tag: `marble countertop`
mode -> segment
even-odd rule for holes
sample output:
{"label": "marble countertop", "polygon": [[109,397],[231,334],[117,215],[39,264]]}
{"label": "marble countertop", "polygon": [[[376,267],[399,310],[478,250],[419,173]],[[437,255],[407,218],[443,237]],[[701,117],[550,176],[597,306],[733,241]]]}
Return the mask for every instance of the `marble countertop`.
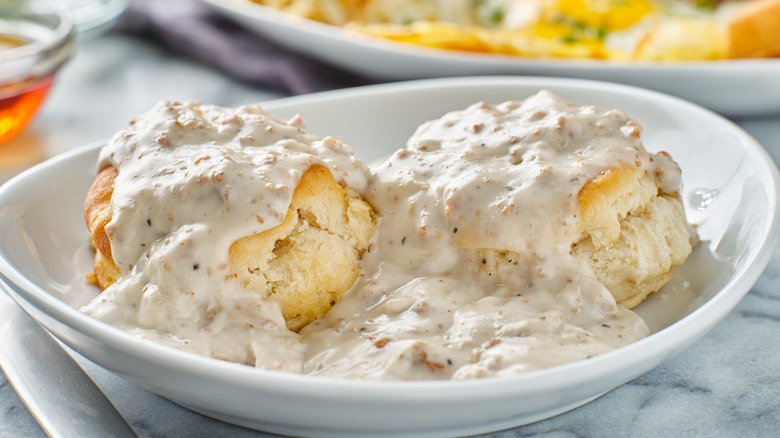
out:
{"label": "marble countertop", "polygon": [[[733,312],[702,339],[648,373],[573,411],[529,425],[488,435],[497,438],[528,436],[561,437],[670,436],[775,436],[780,428],[780,254],[775,254],[767,269],[752,290]],[[144,111],[161,99],[197,99],[209,103],[231,106],[282,97],[281,93],[252,87],[232,80],[209,68],[181,59],[148,41],[123,35],[107,34],[97,39],[85,42],[62,73],[43,109],[28,130],[9,144],[0,147],[0,180],[52,155],[108,137],[126,124],[131,117]],[[267,437],[272,435],[245,429],[216,421],[187,410],[122,379],[78,356],[78,361],[125,417],[139,436],[204,436]],[[0,438],[46,436],[0,373]],[[779,117],[736,121],[756,137],[767,149],[776,161],[780,160],[780,121]]]}

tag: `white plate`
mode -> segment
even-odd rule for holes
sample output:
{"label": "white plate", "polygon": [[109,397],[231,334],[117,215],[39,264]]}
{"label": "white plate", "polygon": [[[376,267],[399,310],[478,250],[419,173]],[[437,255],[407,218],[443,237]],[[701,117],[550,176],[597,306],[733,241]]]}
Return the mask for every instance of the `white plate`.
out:
{"label": "white plate", "polygon": [[396,80],[491,74],[539,75],[603,80],[650,88],[690,100],[729,116],[745,116],[780,112],[780,59],[738,60],[662,63],[610,62],[597,60],[539,59],[440,50],[393,42],[356,34],[337,27],[297,17],[245,0],[204,0],[248,28],[297,51],[379,80]]}
{"label": "white plate", "polygon": [[576,102],[623,109],[644,123],[647,148],[668,150],[682,166],[688,212],[705,243],[695,251],[670,284],[638,308],[655,332],[649,337],[618,350],[586,360],[511,378],[466,381],[406,382],[342,381],[261,370],[190,354],[138,339],[74,310],[98,292],[82,278],[92,265],[82,213],[82,202],[95,173],[97,144],[60,156],[23,173],[0,188],[0,274],[17,301],[56,336],[84,356],[138,384],[194,410],[230,422],[277,433],[314,436],[416,435],[433,436],[473,434],[514,427],[572,409],[652,369],[668,356],[688,346],[719,322],[751,288],[767,263],[777,234],[776,201],[779,174],[762,147],[736,125],[700,107],[654,92],[604,83],[562,79],[494,77],[430,80],[337,91],[268,102],[263,106],[284,117],[300,112],[312,132],[332,135],[351,143],[360,157],[370,160],[396,150],[420,122],[480,100],[491,102],[524,98],[544,87]]}

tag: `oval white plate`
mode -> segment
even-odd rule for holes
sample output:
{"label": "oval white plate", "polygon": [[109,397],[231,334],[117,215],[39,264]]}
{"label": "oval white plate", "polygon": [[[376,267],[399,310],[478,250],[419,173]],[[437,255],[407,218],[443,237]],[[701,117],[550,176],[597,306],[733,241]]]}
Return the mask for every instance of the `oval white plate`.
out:
{"label": "oval white plate", "polygon": [[488,77],[419,81],[337,91],[268,102],[263,106],[282,117],[300,113],[312,133],[335,136],[351,144],[361,158],[372,160],[399,148],[419,123],[481,100],[492,102],[524,98],[544,87],[578,103],[623,109],[645,124],[644,139],[649,150],[667,149],[682,167],[687,211],[704,241],[672,281],[638,308],[654,332],[650,337],[602,356],[512,378],[451,382],[379,382],[341,381],[261,370],[189,354],[139,339],[75,311],[98,292],[82,278],[91,268],[91,254],[82,215],[83,198],[95,174],[96,144],[53,159],[27,171],[0,188],[0,275],[17,301],[57,337],[84,356],[142,386],[201,413],[230,422],[277,433],[313,436],[441,436],[475,434],[526,424],[574,408],[652,369],[667,357],[691,344],[727,315],[756,281],[766,265],[779,228],[775,210],[779,177],[776,168],[760,145],[736,125],[700,107],[654,92],[613,84],[565,79]]}
{"label": "oval white plate", "polygon": [[539,75],[602,80],[650,88],[690,100],[724,114],[732,116],[745,116],[780,112],[780,59],[769,59],[655,63],[649,62],[614,62],[553,58],[527,58],[441,50],[383,40],[347,31],[341,28],[294,16],[245,0],[203,0],[248,28],[294,50],[379,80],[397,80],[474,75],[503,74]]}

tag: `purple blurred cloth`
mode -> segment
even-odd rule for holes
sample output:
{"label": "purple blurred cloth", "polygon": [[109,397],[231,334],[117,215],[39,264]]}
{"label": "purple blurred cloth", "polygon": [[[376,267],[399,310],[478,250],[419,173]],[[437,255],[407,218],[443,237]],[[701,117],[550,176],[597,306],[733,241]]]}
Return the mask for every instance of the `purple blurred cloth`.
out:
{"label": "purple blurred cloth", "polygon": [[256,85],[278,89],[293,94],[300,94],[368,84],[370,80],[294,52],[251,32],[238,24],[221,15],[206,4],[198,0],[131,0],[128,8],[115,27],[114,31],[139,35],[155,39],[172,51],[212,66],[236,78]]}

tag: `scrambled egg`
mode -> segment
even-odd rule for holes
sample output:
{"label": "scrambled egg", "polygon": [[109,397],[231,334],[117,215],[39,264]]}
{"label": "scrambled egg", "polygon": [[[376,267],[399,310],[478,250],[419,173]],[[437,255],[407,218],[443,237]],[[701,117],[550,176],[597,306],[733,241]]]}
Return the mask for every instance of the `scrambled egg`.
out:
{"label": "scrambled egg", "polygon": [[[780,52],[780,26],[775,25],[780,16],[780,0],[721,1],[717,0],[251,0],[298,15],[351,29],[357,32],[396,41],[444,49],[526,56],[648,60],[703,60],[755,56],[777,56]],[[776,45],[777,50],[747,51],[735,46],[744,44],[736,39],[755,40],[755,29],[758,24],[767,35],[762,45]],[[748,25],[749,31],[744,36],[734,30],[734,17]],[[762,5],[748,14],[742,10],[756,4]]]}

